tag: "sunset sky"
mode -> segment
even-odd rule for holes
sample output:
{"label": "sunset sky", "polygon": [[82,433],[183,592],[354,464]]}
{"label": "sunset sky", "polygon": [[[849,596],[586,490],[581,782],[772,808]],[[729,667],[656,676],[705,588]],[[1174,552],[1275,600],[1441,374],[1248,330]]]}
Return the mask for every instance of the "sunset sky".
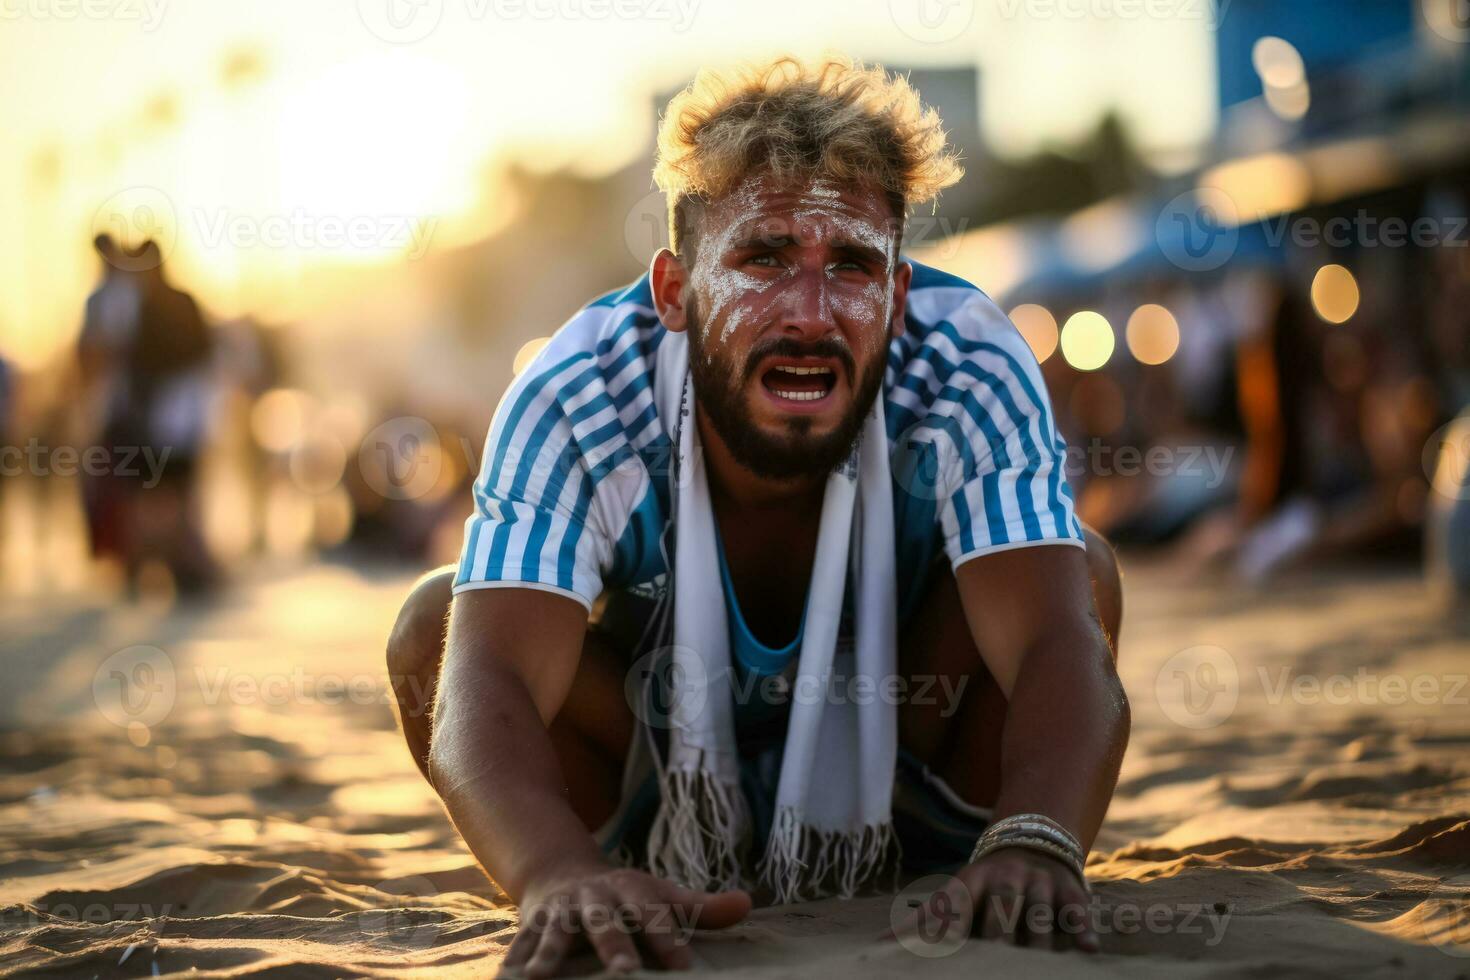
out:
{"label": "sunset sky", "polygon": [[136,226],[154,223],[180,276],[223,316],[261,308],[284,316],[308,313],[311,300],[292,288],[306,269],[323,264],[390,265],[431,243],[435,249],[472,240],[494,230],[497,203],[490,162],[510,159],[537,168],[609,173],[641,154],[652,136],[651,97],[683,83],[696,67],[787,52],[811,55],[830,49],[901,66],[980,64],[983,131],[997,152],[1016,155],[1081,133],[1116,106],[1146,150],[1197,147],[1215,123],[1214,56],[1205,3],[1181,3],[1176,18],[1077,16],[1097,5],[1016,0],[873,0],[821,3],[715,0],[359,0],[316,5],[264,0],[243,4],[141,0],[6,0],[0,8],[0,54],[11,82],[0,97],[0,353],[33,368],[49,362],[71,340],[95,267],[89,239],[121,213]]}

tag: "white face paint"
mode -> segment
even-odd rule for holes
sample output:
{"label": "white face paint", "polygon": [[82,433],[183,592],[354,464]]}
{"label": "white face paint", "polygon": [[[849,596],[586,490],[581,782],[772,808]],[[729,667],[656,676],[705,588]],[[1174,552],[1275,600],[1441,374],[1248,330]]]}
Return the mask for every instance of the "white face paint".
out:
{"label": "white face paint", "polygon": [[[840,204],[840,191],[829,180],[817,179],[808,183],[801,196],[800,209],[794,215],[799,229],[805,224],[814,224],[819,233],[811,237],[818,241],[844,240],[873,249],[887,256],[883,279],[866,284],[859,295],[837,290],[829,294],[833,309],[847,319],[859,319],[865,310],[881,303],[883,310],[882,323],[886,324],[891,320],[893,276],[897,250],[891,246],[891,229],[874,224],[871,220],[853,214]],[[875,331],[863,334],[864,354],[871,356],[885,339]],[[829,267],[828,278],[835,272],[835,268]]]}
{"label": "white face paint", "polygon": [[[891,319],[893,276],[897,252],[892,246],[892,229],[860,215],[842,201],[840,189],[827,179],[812,179],[793,196],[792,227],[779,229],[781,235],[794,235],[811,244],[845,240],[887,256],[883,280],[867,283],[860,292],[831,288],[837,272],[835,262],[826,269],[820,284],[819,305],[847,319],[859,319],[876,304],[883,308],[884,325]],[[751,308],[738,302],[753,293],[778,288],[798,274],[796,266],[788,266],[780,275],[759,277],[724,264],[722,258],[736,243],[737,236],[766,232],[757,225],[770,196],[767,177],[750,175],[719,204],[721,224],[716,234],[701,239],[689,284],[706,298],[705,316],[708,323],[724,320],[719,339],[725,344],[748,317]],[[870,358],[887,333],[867,331],[863,338],[865,352]],[[706,360],[713,360],[713,353],[706,349]]]}
{"label": "white face paint", "polygon": [[[725,343],[744,318],[746,310],[736,310],[727,316],[726,309],[747,292],[763,289],[766,284],[756,277],[737,269],[727,267],[720,260],[733,244],[737,233],[760,215],[759,181],[748,176],[729,196],[727,204],[735,209],[716,235],[706,237],[698,245],[695,265],[691,271],[690,285],[706,297],[706,324],[726,317],[720,340]],[[714,360],[707,344],[705,355],[707,361]]]}

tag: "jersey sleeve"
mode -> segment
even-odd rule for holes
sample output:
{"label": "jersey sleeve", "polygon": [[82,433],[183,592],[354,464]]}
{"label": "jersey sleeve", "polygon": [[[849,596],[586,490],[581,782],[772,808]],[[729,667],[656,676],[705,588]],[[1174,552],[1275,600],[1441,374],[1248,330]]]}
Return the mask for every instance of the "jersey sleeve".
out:
{"label": "jersey sleeve", "polygon": [[[618,539],[647,483],[647,471],[629,443],[620,406],[627,408],[629,387],[644,384],[634,349],[621,357],[616,345],[604,344],[588,351],[557,337],[516,380],[499,404],[487,438],[480,472],[474,484],[474,510],[466,522],[464,542],[453,592],[484,588],[519,587],[550,591],[576,599],[590,610],[613,563]],[[620,388],[612,382],[619,373],[627,379]]]}
{"label": "jersey sleeve", "polygon": [[914,358],[919,362],[914,372],[933,401],[905,437],[923,464],[946,554],[955,568],[971,558],[1013,548],[1049,544],[1086,545],[1066,477],[1067,448],[1057,429],[1044,380],[1031,349],[1002,311],[981,293],[972,298],[927,332]]}

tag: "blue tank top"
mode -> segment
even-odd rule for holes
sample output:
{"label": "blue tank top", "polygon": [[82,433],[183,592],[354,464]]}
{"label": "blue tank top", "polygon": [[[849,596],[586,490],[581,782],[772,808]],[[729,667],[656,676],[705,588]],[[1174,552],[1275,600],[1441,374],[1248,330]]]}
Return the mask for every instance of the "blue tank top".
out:
{"label": "blue tank top", "polygon": [[768,678],[787,672],[799,652],[804,631],[805,609],[795,639],[778,649],[764,645],[753,636],[741,612],[730,574],[721,537],[716,529],[717,547],[726,606],[732,658],[735,673],[736,725],[742,752],[757,750],[773,740],[784,739],[785,721],[790,702],[785,695],[776,700],[766,695],[773,688]]}

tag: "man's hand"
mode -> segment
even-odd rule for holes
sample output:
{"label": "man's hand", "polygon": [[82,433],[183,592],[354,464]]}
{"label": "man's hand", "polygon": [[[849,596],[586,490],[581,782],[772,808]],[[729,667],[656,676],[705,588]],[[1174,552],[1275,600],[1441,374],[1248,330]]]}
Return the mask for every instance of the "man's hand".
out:
{"label": "man's hand", "polygon": [[545,884],[532,884],[521,905],[522,917],[520,930],[509,948],[502,970],[534,978],[551,977],[582,938],[589,942],[608,971],[628,972],[644,965],[634,937],[663,969],[685,969],[691,964],[687,945],[693,928],[726,928],[744,919],[752,907],[749,895],[741,890],[713,893],[691,890],[640,871],[599,866],[551,874]]}
{"label": "man's hand", "polygon": [[1015,944],[1049,948],[1076,948],[1089,953],[1099,951],[1098,938],[1089,917],[1090,896],[1079,879],[1064,863],[1032,849],[1006,846],[959,870],[953,879],[892,931],[896,937],[916,933],[925,921],[946,923],[945,927]]}

